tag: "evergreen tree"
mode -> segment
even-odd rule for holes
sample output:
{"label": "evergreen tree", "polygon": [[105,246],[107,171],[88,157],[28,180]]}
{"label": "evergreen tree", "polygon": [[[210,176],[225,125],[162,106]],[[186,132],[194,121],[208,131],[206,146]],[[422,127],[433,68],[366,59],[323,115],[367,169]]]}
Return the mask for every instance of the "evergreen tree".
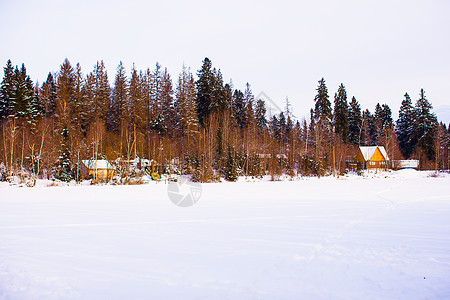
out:
{"label": "evergreen tree", "polygon": [[157,62],[155,69],[152,73],[151,76],[150,90],[151,88],[150,97],[150,114],[149,116],[152,121],[162,112],[162,104],[163,75],[161,71],[161,66]]}
{"label": "evergreen tree", "polygon": [[411,155],[414,149],[415,145],[414,137],[415,129],[415,111],[412,102],[408,93],[405,93],[405,98],[402,102],[399,112],[399,117],[397,121],[395,130],[399,143],[399,147],[401,152],[404,157],[408,159]]}
{"label": "evergreen tree", "polygon": [[32,132],[34,132],[36,128],[37,123],[40,118],[44,113],[45,112],[45,108],[40,98],[40,90],[38,85],[36,85],[34,90],[32,99],[28,102],[26,116],[27,114],[27,121],[28,123],[31,127]]}
{"label": "evergreen tree", "polygon": [[210,107],[210,111],[211,113],[216,112],[218,112],[220,116],[222,116],[227,106],[226,103],[226,93],[223,82],[223,76],[220,70],[220,69],[217,71],[213,70],[214,75],[213,82],[213,87]]}
{"label": "evergreen tree", "polygon": [[10,110],[15,117],[23,119],[29,119],[29,106],[34,97],[34,89],[33,84],[30,78],[26,73],[26,69],[24,64],[22,64],[20,71],[17,66],[14,71],[12,95],[10,99]]}
{"label": "evergreen tree", "polygon": [[276,115],[273,115],[270,121],[270,128],[272,136],[275,140],[279,141],[281,140],[282,136],[279,119],[278,119]]}
{"label": "evergreen tree", "polygon": [[415,121],[415,138],[417,142],[417,146],[421,148],[425,153],[428,159],[433,160],[435,157],[435,142],[438,122],[436,117],[432,111],[432,106],[430,102],[426,99],[424,90],[421,88],[420,97],[416,102],[415,109],[415,113],[416,117]]}
{"label": "evergreen tree", "polygon": [[314,114],[316,121],[321,123],[326,129],[331,129],[332,118],[332,114],[331,105],[328,94],[328,90],[325,83],[325,79],[323,77],[319,82],[317,90],[317,94],[314,99],[315,103],[315,107]]}
{"label": "evergreen tree", "polygon": [[285,127],[286,134],[289,140],[291,132],[294,128],[293,114],[291,105],[288,97],[286,97],[285,104],[285,111],[284,111],[286,118],[286,129]]}
{"label": "evergreen tree", "polygon": [[280,136],[281,140],[285,141],[285,139],[287,128],[287,122],[286,118],[284,114],[284,112],[280,112],[278,119],[278,127],[280,131]]}
{"label": "evergreen tree", "polygon": [[106,121],[107,114],[108,110],[108,105],[110,101],[111,90],[109,84],[108,76],[104,65],[103,60],[97,63],[92,74],[94,81],[94,97],[92,100],[92,118],[95,120],[100,119]]}
{"label": "evergreen tree", "polygon": [[238,177],[237,170],[237,166],[232,147],[229,144],[227,147],[227,159],[225,167],[225,179],[228,181],[236,181]]}
{"label": "evergreen tree", "polygon": [[233,97],[234,116],[235,116],[237,124],[240,129],[243,129],[248,127],[248,121],[247,110],[244,95],[240,90],[235,90]]}
{"label": "evergreen tree", "polygon": [[349,142],[354,145],[358,145],[360,142],[360,138],[362,123],[361,108],[358,102],[355,97],[352,97],[352,99],[349,106],[348,115],[348,128],[349,132],[348,137]]}
{"label": "evergreen tree", "polygon": [[112,92],[112,99],[108,111],[108,115],[107,130],[118,133],[127,108],[128,87],[125,69],[121,60],[117,68],[117,72],[115,77],[114,88]]}
{"label": "evergreen tree", "polygon": [[68,59],[66,58],[61,66],[60,72],[58,73],[57,88],[57,116],[62,127],[68,126],[70,119],[70,112],[74,110],[75,101],[74,97],[75,87],[75,82],[74,71]]}
{"label": "evergreen tree", "polygon": [[61,181],[68,182],[74,178],[72,169],[72,165],[71,156],[69,148],[69,132],[67,127],[64,127],[61,134],[62,136],[60,155],[58,161],[56,169],[55,178]]}
{"label": "evergreen tree", "polygon": [[197,99],[196,97],[198,118],[201,126],[205,126],[205,123],[211,111],[211,105],[213,94],[214,89],[215,77],[212,68],[212,63],[208,58],[204,58],[203,64],[201,68],[197,74],[199,78],[197,82]]}
{"label": "evergreen tree", "polygon": [[372,115],[368,109],[366,109],[363,113],[363,127],[361,141],[361,145],[370,146],[376,146],[378,138],[378,133],[377,128],[375,124],[374,116]]}
{"label": "evergreen tree", "polygon": [[[130,125],[142,128],[145,122],[145,114],[146,110],[143,104],[143,98],[141,86],[141,80],[139,75],[136,69],[133,64],[133,67],[129,85],[129,94],[130,116]],[[149,120],[148,119],[149,123],[153,120]]]}
{"label": "evergreen tree", "polygon": [[374,114],[372,119],[373,123],[371,138],[373,144],[376,145],[378,144],[378,140],[381,134],[382,134],[383,122],[383,110],[380,104],[381,103],[377,103],[375,107]]}
{"label": "evergreen tree", "polygon": [[393,128],[393,124],[392,113],[390,108],[387,104],[383,104],[381,107],[381,120],[382,122],[381,131],[384,132]]}
{"label": "evergreen tree", "polygon": [[247,120],[247,125],[251,127],[254,123],[255,118],[254,111],[253,106],[254,108],[254,97],[249,83],[247,81],[246,86],[246,88],[244,92],[245,113]]}
{"label": "evergreen tree", "polygon": [[0,120],[7,117],[12,114],[11,107],[11,100],[13,96],[14,84],[14,69],[10,60],[8,60],[6,65],[4,68],[4,76],[2,82],[0,86]]}
{"label": "evergreen tree", "polygon": [[167,130],[168,136],[173,136],[175,131],[176,121],[175,116],[176,116],[174,107],[173,90],[172,81],[169,72],[166,67],[162,75],[161,101],[161,113],[164,119],[164,126]]}
{"label": "evergreen tree", "polygon": [[346,143],[348,139],[349,128],[348,117],[348,112],[347,93],[342,82],[338,89],[338,93],[335,93],[334,108],[334,125],[335,133],[341,138],[344,143]]}
{"label": "evergreen tree", "polygon": [[53,117],[56,113],[56,103],[57,89],[56,84],[55,84],[53,75],[49,72],[47,79],[42,85],[41,90],[41,100],[44,105],[45,109],[45,115],[48,117]]}
{"label": "evergreen tree", "polygon": [[175,106],[177,114],[177,118],[179,123],[179,127],[182,135],[187,135],[189,136],[198,131],[198,120],[195,103],[196,98],[195,82],[192,73],[183,65],[182,71],[178,78],[178,82],[175,93]]}
{"label": "evergreen tree", "polygon": [[84,93],[84,89],[85,81],[82,74],[81,67],[79,63],[77,63],[74,75],[74,94],[73,98],[74,103],[71,106],[72,110],[71,115],[72,123],[77,130],[85,136],[87,132],[89,125],[89,108],[87,98]]}
{"label": "evergreen tree", "polygon": [[259,134],[263,134],[266,130],[267,128],[266,109],[265,103],[262,99],[258,99],[256,103],[255,114],[257,130]]}

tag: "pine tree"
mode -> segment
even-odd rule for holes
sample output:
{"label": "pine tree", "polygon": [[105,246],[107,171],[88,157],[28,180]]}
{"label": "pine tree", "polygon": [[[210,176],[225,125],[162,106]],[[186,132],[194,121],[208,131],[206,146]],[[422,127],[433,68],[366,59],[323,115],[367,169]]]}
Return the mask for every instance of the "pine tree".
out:
{"label": "pine tree", "polygon": [[10,104],[10,110],[15,117],[25,120],[25,119],[29,119],[28,112],[29,114],[29,106],[34,97],[34,89],[33,84],[30,78],[26,73],[26,69],[24,64],[22,64],[20,71],[17,66],[14,71],[13,82],[13,86],[11,99]]}
{"label": "pine tree", "polygon": [[61,147],[60,154],[57,165],[56,169],[55,178],[61,181],[68,182],[74,179],[73,173],[72,166],[71,156],[69,148],[69,132],[67,127],[64,127],[61,133],[62,137]]}
{"label": "pine tree", "polygon": [[56,84],[55,84],[53,75],[49,72],[47,79],[42,85],[41,90],[41,100],[45,107],[45,114],[47,117],[51,117],[55,116],[56,112],[56,103],[57,89]]}
{"label": "pine tree", "polygon": [[355,97],[352,97],[352,99],[349,106],[348,115],[348,131],[349,129],[348,139],[351,144],[356,145],[360,144],[360,136],[362,128],[362,123],[361,108]]}
{"label": "pine tree", "polygon": [[196,83],[197,87],[197,96],[196,100],[197,104],[197,109],[198,117],[200,125],[205,126],[205,123],[211,111],[211,104],[213,96],[214,86],[215,77],[212,69],[212,63],[208,58],[204,58],[203,64],[201,68],[197,74],[199,78]]}
{"label": "pine tree", "polygon": [[84,93],[85,80],[82,73],[81,67],[79,63],[77,63],[74,75],[74,103],[75,104],[71,105],[72,110],[71,115],[72,123],[77,130],[85,136],[89,127],[89,108],[87,101],[88,100]]}
{"label": "pine tree", "polygon": [[399,113],[399,117],[397,121],[395,130],[399,143],[399,147],[401,152],[404,157],[408,159],[411,155],[414,149],[416,142],[414,141],[415,123],[415,111],[412,102],[408,93],[404,94],[405,99],[402,101]]}
{"label": "pine tree", "polygon": [[244,92],[244,97],[245,113],[247,120],[247,125],[251,127],[254,123],[255,118],[254,111],[253,106],[254,108],[254,97],[251,88],[250,84],[247,82],[246,84],[246,88]]}
{"label": "pine tree", "polygon": [[347,93],[343,84],[341,83],[337,93],[335,93],[334,108],[334,126],[335,132],[341,139],[345,143],[347,143],[348,137],[349,128],[348,119],[348,112]]}
{"label": "pine tree", "polygon": [[68,59],[66,58],[61,66],[60,72],[58,73],[57,86],[57,96],[56,100],[57,104],[57,116],[62,128],[67,127],[70,121],[70,112],[74,110],[75,101],[74,96],[75,88],[74,71]]}
{"label": "pine tree", "polygon": [[393,124],[392,113],[390,108],[387,104],[383,104],[381,107],[381,120],[382,122],[381,131],[384,132],[387,130],[391,130],[393,128]]}
{"label": "pine tree", "polygon": [[37,123],[40,118],[45,112],[45,107],[43,103],[41,101],[40,94],[40,90],[38,85],[36,85],[33,94],[32,98],[28,103],[26,116],[27,114],[27,121],[31,128],[32,132],[34,132],[36,128]]}
{"label": "pine tree", "polygon": [[215,68],[213,71],[214,75],[213,80],[213,87],[210,107],[210,111],[211,113],[215,112],[219,113],[219,115],[221,118],[226,108],[226,92],[224,88],[223,80],[223,76],[219,68],[216,72]]}
{"label": "pine tree", "polygon": [[331,129],[332,118],[332,114],[331,105],[328,94],[328,90],[325,83],[325,79],[323,78],[319,81],[319,85],[317,88],[317,94],[314,99],[315,103],[315,107],[314,114],[316,121],[321,123],[326,129]]}
{"label": "pine tree", "polygon": [[2,82],[0,86],[0,120],[7,117],[12,114],[11,107],[11,100],[13,96],[14,82],[14,69],[10,60],[8,60],[6,65],[4,68],[4,76]]}
{"label": "pine tree", "polygon": [[194,79],[192,73],[183,65],[182,71],[178,78],[178,82],[175,93],[175,105],[177,114],[177,118],[179,121],[179,127],[182,135],[190,136],[198,131],[198,119],[196,110],[195,99],[196,92]]}
{"label": "pine tree", "polygon": [[279,141],[281,140],[282,136],[279,119],[278,119],[276,115],[273,115],[270,121],[270,128],[272,137],[276,140]]}
{"label": "pine tree", "polygon": [[284,114],[284,112],[280,112],[278,119],[278,127],[280,131],[280,139],[283,140],[284,143],[285,141],[287,125],[287,121],[286,118]]}
{"label": "pine tree", "polygon": [[114,88],[112,94],[112,100],[108,110],[109,111],[108,116],[107,129],[113,132],[118,133],[122,123],[126,114],[127,108],[128,86],[125,68],[124,67],[121,60],[117,68],[117,72],[115,77]]}
{"label": "pine tree", "polygon": [[257,131],[260,135],[264,133],[267,129],[266,109],[264,100],[258,99],[256,103],[255,114]]}
{"label": "pine tree", "polygon": [[111,90],[109,84],[108,76],[103,61],[97,63],[93,71],[94,87],[94,97],[92,103],[92,112],[94,120],[100,119],[106,122],[107,113],[108,109],[108,105],[110,101]]}
{"label": "pine tree", "polygon": [[426,99],[424,90],[421,88],[420,97],[416,102],[415,109],[416,120],[415,125],[415,138],[417,141],[417,146],[421,148],[425,153],[429,160],[433,160],[435,157],[435,142],[438,122],[436,116],[432,112],[432,106],[430,102]]}
{"label": "pine tree", "polygon": [[[129,92],[130,114],[130,125],[135,126],[139,128],[143,127],[144,123],[145,114],[146,110],[143,104],[143,98],[141,86],[141,80],[139,75],[136,69],[133,64],[133,67],[129,85]],[[148,121],[151,122],[151,120]]]}
{"label": "pine tree", "polygon": [[361,140],[361,145],[370,146],[375,146],[377,145],[378,135],[377,126],[376,128],[374,117],[367,108],[363,113],[363,120]]}
{"label": "pine tree", "polygon": [[169,136],[174,136],[175,129],[176,123],[174,105],[173,92],[172,81],[169,73],[166,67],[162,75],[161,100],[161,114],[164,119],[164,126],[166,129]]}
{"label": "pine tree", "polygon": [[246,105],[244,95],[240,90],[235,90],[233,97],[234,116],[235,116],[237,124],[240,129],[244,129],[248,127],[248,119]]}
{"label": "pine tree", "polygon": [[236,181],[238,177],[237,170],[237,166],[232,147],[229,144],[227,147],[227,159],[225,167],[225,180],[230,181]]}

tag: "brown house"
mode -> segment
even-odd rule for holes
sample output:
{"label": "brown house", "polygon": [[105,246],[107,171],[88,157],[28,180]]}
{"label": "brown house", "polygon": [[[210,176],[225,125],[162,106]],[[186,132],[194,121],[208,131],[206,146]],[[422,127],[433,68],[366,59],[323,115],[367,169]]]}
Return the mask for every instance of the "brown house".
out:
{"label": "brown house", "polygon": [[107,160],[101,159],[103,160],[82,160],[83,164],[82,171],[84,177],[87,178],[91,178],[95,180],[107,180],[111,179],[114,173],[114,168]]}
{"label": "brown house", "polygon": [[383,146],[360,146],[356,158],[359,163],[362,163],[364,169],[387,169],[389,166],[389,158],[385,149]]}

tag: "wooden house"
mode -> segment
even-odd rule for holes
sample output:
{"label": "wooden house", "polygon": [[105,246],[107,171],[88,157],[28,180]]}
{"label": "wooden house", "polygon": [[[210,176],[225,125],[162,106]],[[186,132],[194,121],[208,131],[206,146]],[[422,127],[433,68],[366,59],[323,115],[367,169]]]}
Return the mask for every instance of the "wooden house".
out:
{"label": "wooden house", "polygon": [[360,146],[357,155],[356,159],[360,164],[361,162],[364,169],[387,169],[389,166],[389,158],[385,149],[383,146]]}
{"label": "wooden house", "polygon": [[103,160],[84,160],[82,161],[83,165],[82,172],[84,176],[84,177],[91,178],[97,180],[109,180],[113,176],[115,168],[106,160],[102,159]]}

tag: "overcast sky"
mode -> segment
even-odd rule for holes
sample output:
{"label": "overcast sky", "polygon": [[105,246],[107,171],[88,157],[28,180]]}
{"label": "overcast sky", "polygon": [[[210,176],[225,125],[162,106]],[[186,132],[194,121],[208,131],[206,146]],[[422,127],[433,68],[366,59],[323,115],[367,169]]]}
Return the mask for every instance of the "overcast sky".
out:
{"label": "overcast sky", "polygon": [[235,88],[244,89],[246,81],[250,83],[255,96],[263,92],[283,108],[287,95],[297,117],[302,118],[314,104],[317,82],[322,76],[326,79],[331,101],[341,81],[345,86],[349,97],[355,96],[362,106],[373,111],[377,102],[388,104],[396,116],[405,91],[415,102],[422,87],[435,108],[450,104],[450,0],[404,1],[387,0],[369,1],[328,0],[318,1],[196,1],[97,1],[91,0],[61,1],[38,1],[0,0],[0,63],[3,68],[9,58],[15,65],[24,62],[33,81],[44,82],[49,71],[56,72],[66,56],[74,66],[79,61],[85,74],[91,71],[97,60],[104,60],[111,82],[121,59],[129,72],[134,62],[138,69],[153,68],[157,61],[171,73],[173,80],[177,77],[184,62],[196,73],[205,57],[209,57],[215,67],[220,68],[227,82],[232,78]]}

